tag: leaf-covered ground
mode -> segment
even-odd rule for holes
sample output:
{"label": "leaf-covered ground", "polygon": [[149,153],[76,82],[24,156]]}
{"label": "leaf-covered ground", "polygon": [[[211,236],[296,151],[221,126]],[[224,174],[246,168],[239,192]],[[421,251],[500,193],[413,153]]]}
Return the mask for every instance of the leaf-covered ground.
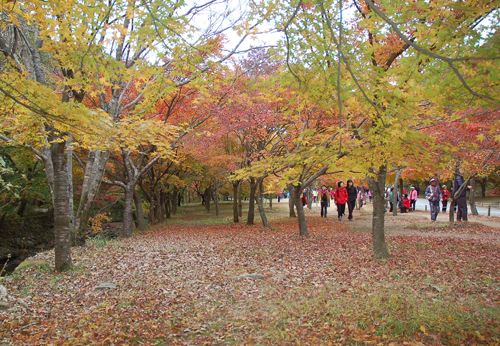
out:
{"label": "leaf-covered ground", "polygon": [[[229,223],[229,205],[223,205],[227,212],[217,219],[200,217],[202,210],[196,207],[184,207],[184,212],[166,225],[129,239],[114,241],[94,240],[72,252],[75,268],[66,274],[55,274],[49,265],[39,265],[20,271],[4,284],[12,295],[21,299],[12,310],[0,312],[1,342],[8,344],[124,345],[128,344],[209,345],[243,344],[276,345],[392,344],[422,345],[459,344],[496,344],[500,342],[500,267],[499,234],[491,231],[487,240],[432,236],[388,235],[387,240],[392,258],[385,260],[373,260],[370,234],[348,230],[349,224],[311,214],[307,219],[310,237],[299,237],[296,221],[283,217],[286,210],[271,213],[272,230]],[[117,288],[112,290],[94,290],[102,282],[116,283]],[[52,263],[53,252],[45,252],[34,258]],[[264,279],[238,277],[243,274],[260,274]],[[461,232],[469,227],[462,224],[456,228]],[[471,231],[479,225],[470,223]]]}

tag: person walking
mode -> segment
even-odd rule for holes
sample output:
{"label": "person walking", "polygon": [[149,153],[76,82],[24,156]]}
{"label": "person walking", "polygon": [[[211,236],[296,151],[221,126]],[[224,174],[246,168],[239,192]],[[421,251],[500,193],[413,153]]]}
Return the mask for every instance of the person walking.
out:
{"label": "person walking", "polygon": [[431,222],[435,222],[437,218],[437,216],[439,212],[439,204],[441,197],[441,191],[439,186],[437,186],[437,181],[434,177],[429,180],[430,185],[426,188],[425,195],[429,202],[430,206],[431,218]]}
{"label": "person walking", "polygon": [[416,209],[416,204],[418,197],[418,193],[414,186],[411,186],[410,191],[410,202],[411,208],[414,212]]}
{"label": "person walking", "polygon": [[313,201],[317,206],[318,202],[318,189],[315,188],[313,191]]}
{"label": "person walking", "polygon": [[390,208],[389,212],[393,212],[394,205],[393,204],[393,197],[394,189],[392,186],[390,189],[389,196],[389,200]]}
{"label": "person walking", "polygon": [[346,188],[348,195],[347,205],[348,207],[348,220],[351,221],[353,220],[353,211],[355,207],[356,203],[357,193],[356,187],[354,187],[353,182],[350,178],[347,182],[347,188]]}
{"label": "person walking", "polygon": [[365,199],[363,189],[362,187],[358,187],[357,202],[358,200],[358,209],[359,211],[362,207],[364,203]]}
{"label": "person walking", "polygon": [[321,201],[321,217],[327,217],[327,211],[329,200],[329,192],[325,185],[324,184],[322,188],[319,192],[319,198]]}
{"label": "person walking", "polygon": [[447,210],[447,205],[450,195],[450,193],[448,189],[447,191],[447,187],[448,186],[444,185],[442,187],[442,212],[446,212]]}
{"label": "person walking", "polygon": [[348,194],[343,182],[341,180],[338,184],[338,188],[335,190],[334,195],[334,199],[337,206],[338,215],[338,219],[342,222],[342,217],[345,213],[345,206],[348,200]]}
{"label": "person walking", "polygon": [[[466,197],[467,189],[470,189],[473,194],[473,190],[472,186],[467,186],[458,197],[456,202],[457,210],[457,221],[468,221],[467,212],[467,204]],[[454,183],[454,189],[455,197],[461,186],[465,183],[465,181],[458,167],[456,171],[457,174]]]}

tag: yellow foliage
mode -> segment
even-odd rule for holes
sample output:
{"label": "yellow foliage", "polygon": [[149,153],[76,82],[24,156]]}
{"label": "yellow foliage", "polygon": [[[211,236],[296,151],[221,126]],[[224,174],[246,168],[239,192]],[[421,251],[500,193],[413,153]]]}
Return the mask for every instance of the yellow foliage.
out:
{"label": "yellow foliage", "polygon": [[109,217],[107,212],[103,213],[99,213],[89,220],[89,221],[92,226],[92,233],[93,235],[97,235],[101,233],[103,229],[103,223],[109,222],[112,219]]}

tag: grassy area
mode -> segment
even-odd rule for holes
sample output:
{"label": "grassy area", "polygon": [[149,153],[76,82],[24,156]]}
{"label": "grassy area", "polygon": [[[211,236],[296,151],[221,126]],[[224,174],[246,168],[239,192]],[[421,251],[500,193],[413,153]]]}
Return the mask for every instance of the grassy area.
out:
{"label": "grassy area", "polygon": [[[105,344],[126,345],[323,345],[346,344],[356,345],[377,344],[496,344],[500,342],[500,309],[497,302],[500,292],[500,242],[448,238],[388,235],[387,242],[392,257],[385,260],[374,260],[370,233],[349,231],[346,223],[317,217],[317,210],[306,211],[310,236],[305,238],[298,235],[297,219],[288,219],[286,207],[267,209],[272,228],[264,229],[257,218],[255,227],[232,223],[232,204],[222,203],[220,217],[208,214],[201,205],[183,206],[176,215],[165,224],[131,238],[106,242],[97,239],[84,247],[73,249],[74,270],[61,275],[32,265],[6,284],[9,291],[25,299],[29,309],[22,314],[1,315],[5,327],[0,332],[1,342],[8,344],[63,344],[74,345]],[[103,280],[118,285],[116,290],[94,290]],[[37,254],[33,260],[53,261],[53,252]],[[242,274],[260,274],[264,279],[240,278]],[[414,229],[424,229],[424,225],[412,220]]]}

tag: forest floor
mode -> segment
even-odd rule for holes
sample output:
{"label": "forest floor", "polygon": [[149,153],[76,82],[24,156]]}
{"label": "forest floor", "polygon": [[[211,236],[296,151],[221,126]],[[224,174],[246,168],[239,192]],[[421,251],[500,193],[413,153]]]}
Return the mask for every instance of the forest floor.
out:
{"label": "forest floor", "polygon": [[[109,241],[98,238],[88,241],[86,246],[72,249],[74,269],[61,275],[53,271],[53,251],[41,253],[30,259],[32,266],[24,266],[3,282],[12,298],[11,309],[0,312],[0,344],[132,345],[378,345],[423,345],[500,344],[500,228],[491,226],[500,222],[493,218],[482,217],[471,222],[450,224],[443,221],[431,224],[423,212],[386,216],[387,244],[391,257],[383,260],[374,259],[371,238],[370,204],[355,213],[354,222],[335,220],[335,208],[330,208],[329,218],[319,218],[319,206],[306,211],[309,237],[299,237],[297,220],[288,218],[287,200],[267,209],[272,229],[263,229],[257,216],[255,226],[232,223],[232,205],[222,203],[219,217],[206,213],[200,205],[183,206],[178,214],[166,223],[127,239]],[[114,284],[115,288],[97,289],[103,282]]]}

